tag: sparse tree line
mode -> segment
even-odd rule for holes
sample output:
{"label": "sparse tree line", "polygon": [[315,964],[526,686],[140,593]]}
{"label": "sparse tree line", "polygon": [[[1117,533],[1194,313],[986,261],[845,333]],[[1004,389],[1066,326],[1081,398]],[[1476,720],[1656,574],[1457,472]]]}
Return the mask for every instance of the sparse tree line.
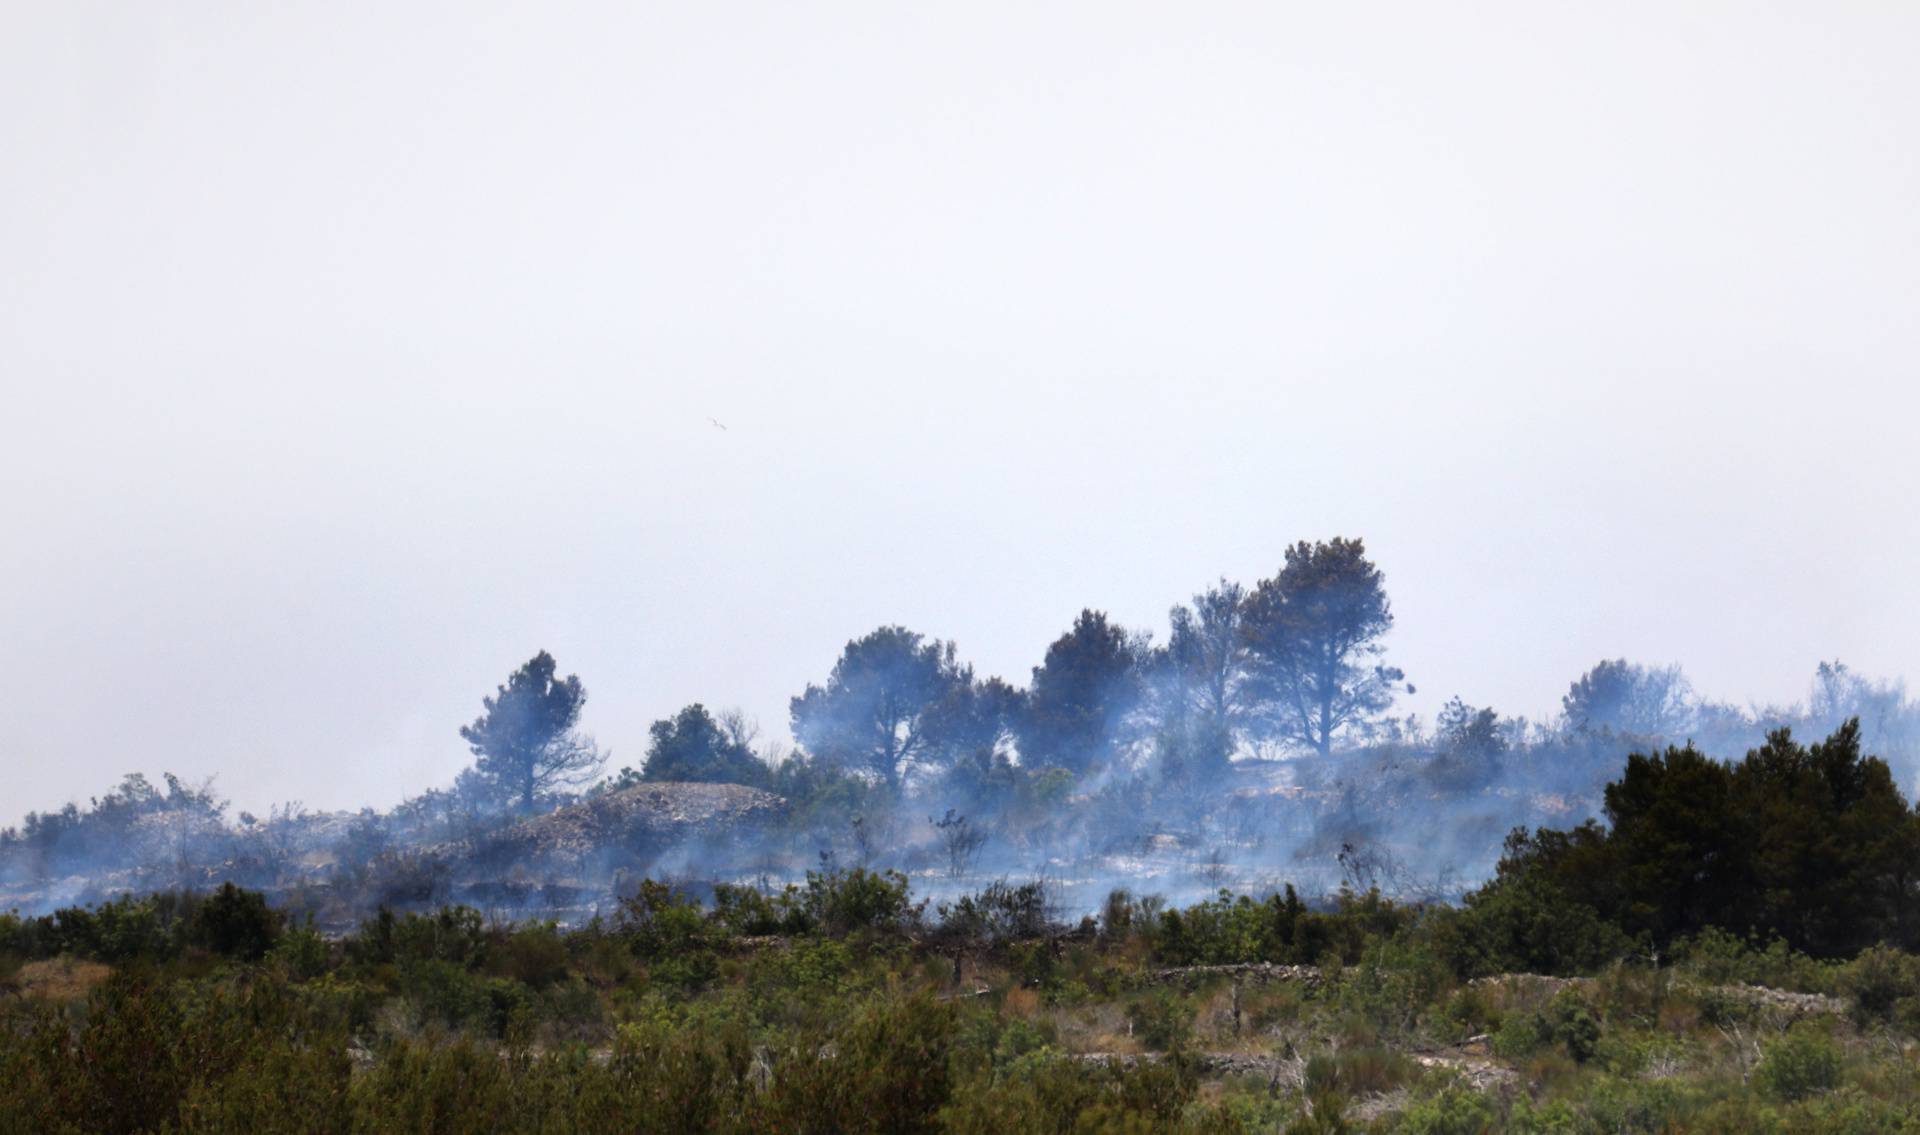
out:
{"label": "sparse tree line", "polygon": [[1188,906],[1120,889],[1084,918],[1062,917],[1045,882],[998,883],[932,906],[899,873],[825,867],[786,887],[636,885],[610,917],[576,927],[490,920],[469,906],[374,914],[332,940],[230,883],[210,895],[164,893],[28,918],[0,913],[0,1132],[144,1132],[631,1131],[1298,1133],[1764,1132],[1824,1135],[1911,1130],[1920,1111],[1910,1055],[1920,1020],[1920,958],[1880,943],[1910,935],[1919,819],[1850,724],[1813,746],[1778,733],[1737,764],[1719,764],[1684,746],[1636,756],[1604,792],[1611,826],[1515,833],[1496,877],[1459,907],[1401,903],[1370,890],[1308,903],[1291,887],[1265,896],[1226,893]]}
{"label": "sparse tree line", "polygon": [[[306,877],[305,859],[330,860],[333,881],[377,901],[428,901],[445,895],[445,867],[430,851],[587,797],[651,782],[725,782],[769,790],[790,802],[787,873],[819,853],[860,866],[916,866],[961,878],[980,868],[1014,871],[1048,851],[1091,855],[1172,830],[1195,861],[1193,885],[1258,884],[1246,864],[1335,863],[1349,884],[1429,897],[1459,897],[1461,885],[1490,874],[1509,827],[1563,826],[1610,807],[1600,791],[1628,753],[1684,742],[1720,756],[1764,745],[1782,727],[1822,736],[1857,718],[1859,744],[1885,759],[1895,785],[1911,784],[1920,747],[1920,711],[1899,683],[1869,681],[1838,663],[1821,663],[1805,705],[1743,708],[1697,698],[1681,669],[1604,660],[1570,683],[1556,721],[1529,722],[1453,697],[1431,724],[1393,712],[1397,692],[1412,688],[1383,652],[1394,619],[1383,576],[1358,539],[1294,544],[1273,576],[1248,586],[1223,579],[1171,610],[1163,642],[1087,609],[1048,648],[1024,686],[974,672],[953,643],[887,625],[848,642],[823,678],[790,700],[791,747],[767,742],[744,714],[693,704],[652,725],[643,761],[606,776],[604,752],[580,727],[588,689],[544,650],[508,676],[460,731],[475,760],[449,787],[423,793],[384,813],[318,817],[295,803],[232,818],[210,787],[168,778],[164,792],[136,774],[86,808],[71,804],[0,832],[0,886],[121,872],[116,889],[211,886],[226,878],[271,887]],[[1278,778],[1296,790],[1286,797],[1234,791]]]}

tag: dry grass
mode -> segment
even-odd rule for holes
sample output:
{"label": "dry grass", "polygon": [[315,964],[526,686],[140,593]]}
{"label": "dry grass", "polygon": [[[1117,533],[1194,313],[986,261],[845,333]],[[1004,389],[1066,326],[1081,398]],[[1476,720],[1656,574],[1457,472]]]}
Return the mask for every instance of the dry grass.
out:
{"label": "dry grass", "polygon": [[1053,1010],[1053,1020],[1060,1043],[1067,1051],[1085,1053],[1140,1053],[1145,1047],[1133,1037],[1123,1006],[1117,1003],[1107,1002]]}
{"label": "dry grass", "polygon": [[1236,1034],[1234,1015],[1235,994],[1231,985],[1225,985],[1213,992],[1202,1001],[1196,1013],[1195,1034],[1210,1047],[1231,1046],[1253,1032],[1248,1026],[1243,995],[1240,1033]]}
{"label": "dry grass", "polygon": [[1667,1000],[1660,1007],[1658,1018],[1661,1028],[1678,1036],[1685,1036],[1693,1033],[1700,1027],[1701,1013],[1697,1005],[1689,1001]]}
{"label": "dry grass", "polygon": [[1004,1010],[1007,1016],[1023,1020],[1032,1020],[1041,1008],[1042,998],[1038,990],[1017,987],[1008,990],[1005,995]]}
{"label": "dry grass", "polygon": [[82,961],[64,958],[31,962],[20,967],[12,979],[20,996],[27,998],[63,1002],[81,999],[107,979],[111,972],[110,966],[96,962]]}

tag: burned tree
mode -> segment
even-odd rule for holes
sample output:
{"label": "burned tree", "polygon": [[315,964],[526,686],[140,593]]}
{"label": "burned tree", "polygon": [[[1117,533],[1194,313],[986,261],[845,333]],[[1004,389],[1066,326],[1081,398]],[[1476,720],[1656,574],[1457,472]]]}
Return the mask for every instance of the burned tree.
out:
{"label": "burned tree", "polygon": [[943,817],[936,819],[929,816],[929,821],[937,832],[947,859],[949,876],[958,879],[967,872],[987,841],[987,833],[971,820],[954,809],[948,809]]}

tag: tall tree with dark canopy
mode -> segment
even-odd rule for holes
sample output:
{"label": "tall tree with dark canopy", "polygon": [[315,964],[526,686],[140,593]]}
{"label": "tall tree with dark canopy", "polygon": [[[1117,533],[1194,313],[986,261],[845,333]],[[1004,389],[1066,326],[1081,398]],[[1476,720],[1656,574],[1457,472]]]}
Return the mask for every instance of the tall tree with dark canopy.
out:
{"label": "tall tree with dark canopy", "polygon": [[897,625],[883,627],[846,645],[825,686],[809,685],[803,694],[790,700],[793,737],[812,754],[842,767],[874,774],[891,787],[899,789],[914,764],[930,756],[936,745],[938,711],[957,689],[971,683],[971,671],[958,664],[953,643],[931,640]]}
{"label": "tall tree with dark canopy", "polygon": [[643,780],[730,783],[764,787],[770,778],[770,770],[735,733],[730,731],[698,702],[682,709],[674,718],[656,721],[650,728],[650,742],[642,774]]}
{"label": "tall tree with dark canopy", "polygon": [[975,681],[970,667],[962,666],[946,695],[928,711],[926,725],[931,744],[942,762],[951,765],[963,759],[1003,754],[1018,722],[1024,703],[1024,693],[998,677]]}
{"label": "tall tree with dark canopy", "polygon": [[605,759],[591,740],[573,731],[588,694],[577,675],[557,678],[557,663],[544,649],[512,674],[493,696],[482,699],[485,713],[459,731],[477,758],[475,769],[494,789],[497,795],[524,812],[532,812],[541,796],[587,783],[597,776]]}
{"label": "tall tree with dark canopy", "polygon": [[1261,581],[1247,600],[1243,626],[1263,717],[1278,738],[1329,754],[1338,735],[1365,734],[1373,718],[1391,705],[1402,671],[1375,663],[1383,651],[1380,641],[1394,623],[1380,570],[1366,558],[1363,541],[1336,538],[1328,542],[1300,542],[1286,551],[1284,566],[1274,578]]}
{"label": "tall tree with dark canopy", "polygon": [[1018,736],[1022,762],[1037,767],[1056,767],[1080,774],[1109,757],[1128,718],[1140,704],[1143,693],[1140,670],[1144,650],[1123,628],[1111,622],[1103,611],[1083,610],[1069,631],[1050,645],[1042,665],[1034,669]]}

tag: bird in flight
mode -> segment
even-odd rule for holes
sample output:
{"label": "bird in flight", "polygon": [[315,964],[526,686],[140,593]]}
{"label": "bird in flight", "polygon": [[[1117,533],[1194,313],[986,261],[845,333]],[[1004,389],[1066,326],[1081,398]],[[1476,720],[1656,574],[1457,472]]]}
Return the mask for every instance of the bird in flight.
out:
{"label": "bird in flight", "polygon": [[710,417],[709,420],[712,425],[719,430],[726,431],[728,427],[727,427],[717,419]]}

